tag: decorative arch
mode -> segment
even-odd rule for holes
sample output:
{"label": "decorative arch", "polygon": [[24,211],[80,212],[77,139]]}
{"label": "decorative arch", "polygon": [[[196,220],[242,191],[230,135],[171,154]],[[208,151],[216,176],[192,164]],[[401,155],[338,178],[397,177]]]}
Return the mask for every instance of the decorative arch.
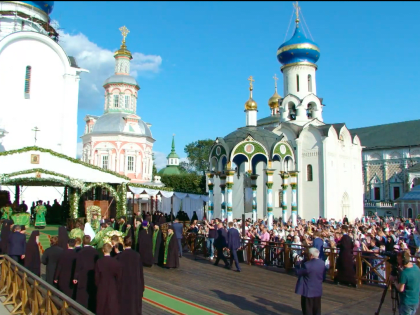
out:
{"label": "decorative arch", "polygon": [[376,173],[375,174],[372,178],[371,177],[370,184],[381,184],[382,182]]}
{"label": "decorative arch", "polygon": [[282,169],[287,172],[294,171],[295,169],[294,160],[291,156],[287,155],[284,159],[283,161],[283,165]]}
{"label": "decorative arch", "polygon": [[234,161],[233,160],[237,154],[241,154],[245,155],[248,159],[250,161],[254,155],[259,154],[259,153],[265,155],[268,161],[268,156],[269,156],[266,148],[259,142],[255,140],[249,135],[246,139],[238,143],[233,149],[231,155],[231,161]]}
{"label": "decorative arch", "polygon": [[110,185],[106,183],[92,183],[88,185],[87,185],[81,189],[81,195],[90,190],[93,188],[99,187],[102,188],[107,189],[115,198],[117,202],[120,202],[120,197],[116,190]]}
{"label": "decorative arch", "polygon": [[373,153],[369,155],[369,160],[379,160],[381,159],[380,155],[376,153]]}
{"label": "decorative arch", "polygon": [[211,171],[215,171],[215,172],[219,171],[218,164],[218,159],[216,157],[212,157],[210,163],[210,169]]}
{"label": "decorative arch", "polygon": [[389,155],[389,159],[401,159],[402,157],[402,156],[399,152],[395,151],[391,152]]}
{"label": "decorative arch", "polygon": [[322,106],[320,101],[318,97],[313,94],[308,94],[310,95],[305,96],[301,102],[301,106],[305,109],[307,110],[310,103],[314,105],[314,110],[318,111],[320,110]]}
{"label": "decorative arch", "polygon": [[251,159],[251,165],[252,173],[255,174],[256,174],[256,168],[258,163],[261,162],[265,162],[267,166],[268,164],[268,159],[266,155],[260,153],[256,153],[258,154],[253,155]]}
{"label": "decorative arch", "polygon": [[294,153],[292,148],[288,142],[284,141],[279,141],[275,146],[273,150],[272,158],[273,160],[275,156],[278,156],[280,160],[285,160],[283,159],[287,156],[290,156],[294,158]]}
{"label": "decorative arch", "polygon": [[355,135],[353,139],[353,144],[360,146],[361,146],[361,142],[359,137],[356,135]]}
{"label": "decorative arch", "polygon": [[226,148],[220,143],[216,140],[216,141],[212,148],[210,152],[210,158],[215,157],[217,157],[219,160],[223,155],[227,156]]}
{"label": "decorative arch", "polygon": [[222,155],[219,160],[219,169],[220,171],[224,171],[226,167],[227,163],[227,157],[226,155]]}

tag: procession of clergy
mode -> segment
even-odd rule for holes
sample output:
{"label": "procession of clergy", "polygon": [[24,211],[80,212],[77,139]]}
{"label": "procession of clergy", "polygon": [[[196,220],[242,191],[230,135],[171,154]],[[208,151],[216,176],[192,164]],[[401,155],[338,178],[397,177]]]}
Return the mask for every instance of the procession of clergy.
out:
{"label": "procession of clergy", "polygon": [[[6,253],[36,275],[41,276],[41,261],[46,267],[46,281],[97,315],[142,314],[142,301],[144,286],[143,266],[150,267],[156,264],[166,268],[179,268],[179,250],[177,240],[172,226],[165,223],[159,224],[152,224],[150,216],[144,218],[138,217],[134,220],[134,227],[126,223],[126,217],[121,217],[118,223],[113,220],[104,220],[102,224],[94,214],[90,221],[84,225],[78,221],[75,228],[68,233],[66,227],[62,226],[58,227],[58,236],[50,237],[51,246],[45,250],[41,257],[38,246],[39,240],[39,230],[34,230],[26,244],[24,255],[12,256],[7,249],[15,233],[24,233],[24,226],[14,225],[13,221],[6,218],[2,219],[1,240],[0,245],[2,253]],[[162,224],[167,225],[167,233],[163,234],[161,230]]]}

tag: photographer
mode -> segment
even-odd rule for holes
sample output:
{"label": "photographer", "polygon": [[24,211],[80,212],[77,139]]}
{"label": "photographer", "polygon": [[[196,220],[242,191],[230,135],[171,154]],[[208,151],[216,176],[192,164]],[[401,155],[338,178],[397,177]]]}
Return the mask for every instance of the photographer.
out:
{"label": "photographer", "polygon": [[403,266],[399,274],[399,280],[398,282],[397,277],[393,276],[389,277],[391,281],[399,293],[400,300],[399,311],[399,315],[415,315],[419,304],[420,282],[420,271],[418,267],[410,262],[410,255],[407,251],[399,252],[397,259],[400,266]]}

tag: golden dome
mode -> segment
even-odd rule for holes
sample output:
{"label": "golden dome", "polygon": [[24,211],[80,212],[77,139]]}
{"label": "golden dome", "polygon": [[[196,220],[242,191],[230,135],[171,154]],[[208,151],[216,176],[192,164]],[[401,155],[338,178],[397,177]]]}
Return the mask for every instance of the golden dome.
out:
{"label": "golden dome", "polygon": [[124,55],[130,58],[131,60],[132,58],[132,56],[130,51],[128,50],[126,44],[125,46],[125,42],[123,42],[119,50],[117,50],[114,54],[114,56],[120,55]]}
{"label": "golden dome", "polygon": [[278,108],[279,106],[279,101],[281,98],[281,97],[277,92],[276,90],[272,97],[270,97],[269,101],[268,99],[268,104],[271,109]]}
{"label": "golden dome", "polygon": [[257,110],[257,103],[250,97],[245,103],[245,110]]}

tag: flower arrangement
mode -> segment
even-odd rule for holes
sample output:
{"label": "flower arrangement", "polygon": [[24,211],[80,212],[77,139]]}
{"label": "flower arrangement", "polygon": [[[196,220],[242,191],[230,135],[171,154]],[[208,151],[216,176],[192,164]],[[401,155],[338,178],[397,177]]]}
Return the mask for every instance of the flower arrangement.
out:
{"label": "flower arrangement", "polygon": [[103,242],[104,244],[109,243],[107,244],[112,244],[111,241],[112,236],[117,235],[119,238],[119,242],[123,243],[122,242],[123,233],[119,231],[115,230],[114,231],[110,231],[106,233],[103,239]]}
{"label": "flower arrangement", "polygon": [[88,207],[86,213],[87,211],[87,222],[91,223],[92,217],[93,215],[97,215],[97,219],[100,220],[101,220],[101,208],[99,206],[95,206],[93,205]]}

